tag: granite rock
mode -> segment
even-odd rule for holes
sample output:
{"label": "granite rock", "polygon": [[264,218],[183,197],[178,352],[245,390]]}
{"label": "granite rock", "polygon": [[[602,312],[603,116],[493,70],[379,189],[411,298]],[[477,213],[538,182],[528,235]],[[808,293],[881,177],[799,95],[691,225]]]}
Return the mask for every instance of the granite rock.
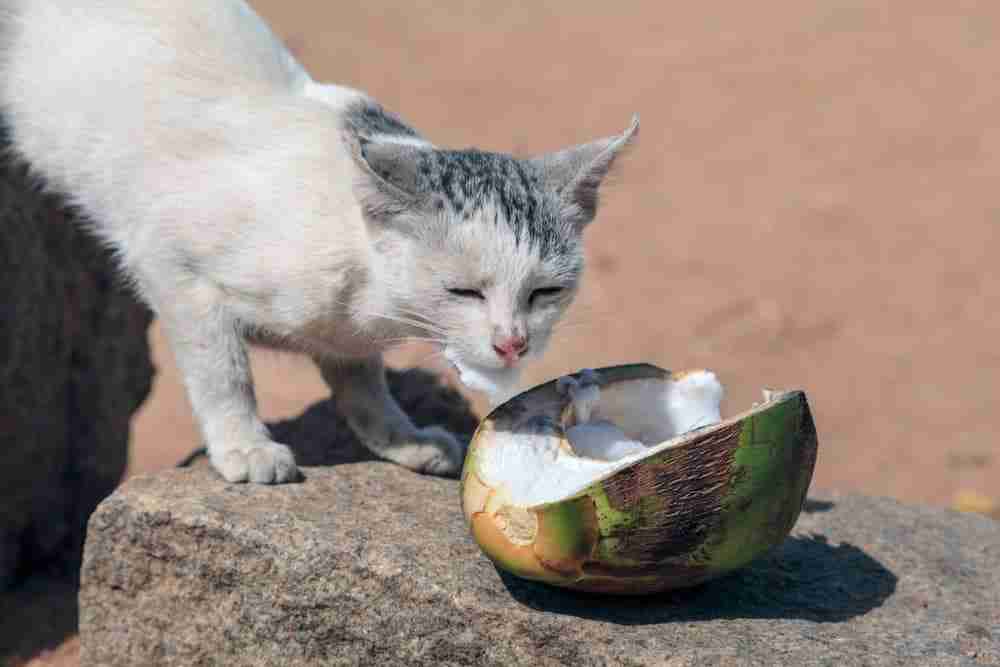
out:
{"label": "granite rock", "polygon": [[131,480],[101,504],[91,520],[82,575],[80,622],[83,665],[332,664],[393,665],[927,665],[1000,664],[1000,524],[986,518],[865,497],[815,494],[809,498],[794,532],[781,547],[739,573],[694,588],[641,599],[579,594],[517,579],[496,570],[469,537],[459,506],[458,482],[414,474],[386,462],[346,460],[339,465],[306,468],[303,483],[277,487],[226,484],[203,464]]}
{"label": "granite rock", "polygon": [[23,167],[7,159],[4,133],[0,127],[0,591],[32,571],[57,570],[74,576],[80,563],[87,518],[99,502],[117,486],[126,467],[130,417],[150,390],[153,373],[145,334],[152,314],[132,297],[117,278],[109,252],[84,230],[77,215],[57,197],[42,193]]}

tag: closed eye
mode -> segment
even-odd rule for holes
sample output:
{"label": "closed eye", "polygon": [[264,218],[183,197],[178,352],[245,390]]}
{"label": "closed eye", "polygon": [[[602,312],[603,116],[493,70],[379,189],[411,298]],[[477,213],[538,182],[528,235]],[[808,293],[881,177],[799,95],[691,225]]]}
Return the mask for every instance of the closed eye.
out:
{"label": "closed eye", "polygon": [[475,289],[455,288],[448,288],[447,291],[453,295],[462,298],[470,298],[480,300],[485,300],[484,294],[480,291]]}
{"label": "closed eye", "polygon": [[563,292],[564,288],[560,287],[546,287],[535,289],[531,294],[529,300],[531,304],[535,303],[537,299],[544,299],[557,296]]}

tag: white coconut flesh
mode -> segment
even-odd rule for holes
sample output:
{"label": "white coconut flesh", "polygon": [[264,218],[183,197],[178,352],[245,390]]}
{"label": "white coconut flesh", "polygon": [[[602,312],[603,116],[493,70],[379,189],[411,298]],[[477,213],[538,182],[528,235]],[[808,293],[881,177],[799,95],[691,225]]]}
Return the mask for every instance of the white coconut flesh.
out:
{"label": "white coconut flesh", "polygon": [[723,388],[712,371],[695,371],[677,378],[633,380],[600,388],[596,383],[578,382],[572,377],[560,378],[559,389],[569,395],[576,422],[566,430],[567,448],[564,440],[551,432],[521,433],[498,431],[491,434],[491,446],[481,448],[476,472],[487,486],[501,491],[507,503],[528,507],[554,502],[577,494],[593,483],[638,460],[684,442],[683,434],[719,423]]}

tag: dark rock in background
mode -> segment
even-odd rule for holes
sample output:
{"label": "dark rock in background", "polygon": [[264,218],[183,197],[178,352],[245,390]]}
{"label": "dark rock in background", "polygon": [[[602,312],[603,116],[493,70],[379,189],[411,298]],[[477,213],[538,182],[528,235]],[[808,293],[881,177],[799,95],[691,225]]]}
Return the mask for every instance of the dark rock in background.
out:
{"label": "dark rock in background", "polygon": [[[82,229],[76,216],[56,197],[41,193],[28,177],[24,167],[0,158],[0,592],[33,570],[53,568],[72,577],[78,570],[87,519],[99,502],[117,486],[125,469],[130,418],[150,390],[153,373],[145,337],[152,314],[129,294],[115,274],[109,253]],[[0,157],[8,146],[0,129]]]}

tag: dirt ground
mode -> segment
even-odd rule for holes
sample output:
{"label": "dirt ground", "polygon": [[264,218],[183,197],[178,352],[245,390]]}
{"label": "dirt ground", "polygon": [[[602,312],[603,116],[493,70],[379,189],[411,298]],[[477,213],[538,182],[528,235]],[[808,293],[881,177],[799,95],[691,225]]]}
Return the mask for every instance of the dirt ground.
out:
{"label": "dirt ground", "polygon": [[[480,1],[317,3],[258,0],[254,3],[318,78],[362,87],[442,145],[535,153],[621,131],[637,111],[642,117],[641,139],[606,194],[599,219],[588,232],[589,269],[585,289],[558,341],[528,376],[537,381],[583,367],[646,360],[668,368],[711,367],[729,387],[728,409],[746,408],[764,386],[807,389],[821,438],[814,485],[940,505],[953,504],[960,493],[986,502],[1000,497],[1000,413],[996,398],[1000,335],[1000,199],[996,193],[1000,165],[1000,4],[979,2],[770,0],[764,3],[500,3]],[[140,473],[175,464],[198,440],[164,340],[154,327],[151,338],[160,371],[153,394],[135,422],[131,470]],[[254,356],[258,391],[267,418],[291,416],[326,393],[316,373],[305,360],[268,352]],[[398,366],[428,361],[429,350],[412,348],[392,355]]]}
{"label": "dirt ground", "polygon": [[[996,184],[1000,168],[1000,45],[1000,6],[935,1],[730,3],[723,14],[711,3],[547,3],[437,2],[295,3],[259,0],[255,4],[317,77],[364,88],[442,145],[535,153],[621,131],[636,111],[642,116],[641,141],[608,190],[600,217],[588,233],[589,272],[579,305],[551,351],[529,374],[539,380],[584,366],[646,360],[671,368],[715,368],[729,388],[730,409],[746,408],[763,386],[804,387],[816,412],[822,445],[814,484],[929,503],[948,504],[960,488],[1000,496],[1000,444],[996,442],[1000,327],[1000,205]],[[135,424],[133,470],[146,471],[175,462],[196,440],[196,433],[162,337],[151,335],[161,372],[151,399]],[[257,385],[268,416],[292,415],[326,392],[306,361],[265,352],[257,356]],[[429,356],[419,348],[394,355],[395,363],[413,363]]]}

